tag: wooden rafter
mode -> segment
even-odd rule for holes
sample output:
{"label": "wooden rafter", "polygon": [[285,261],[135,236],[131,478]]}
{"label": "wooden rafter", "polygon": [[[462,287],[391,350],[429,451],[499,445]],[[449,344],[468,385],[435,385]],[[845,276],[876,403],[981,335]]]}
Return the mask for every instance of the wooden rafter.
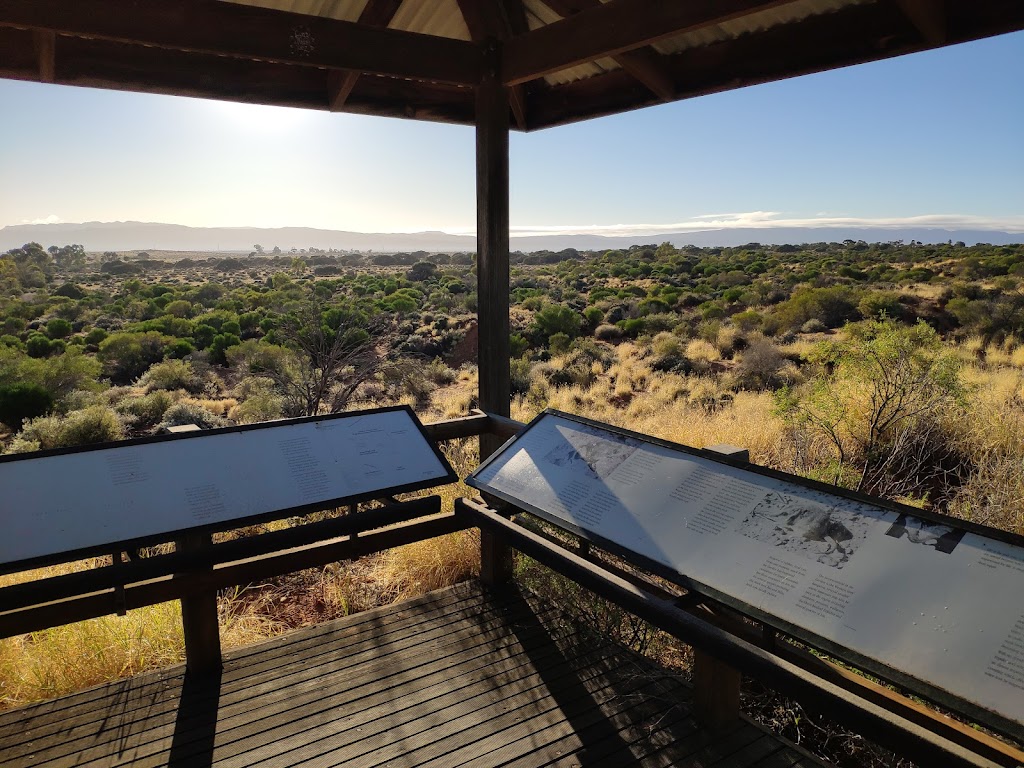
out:
{"label": "wooden rafter", "polygon": [[[655,51],[650,48],[640,48],[616,54],[611,57],[616,63],[663,101],[671,101],[675,94],[675,84]],[[601,0],[544,0],[545,5],[564,19],[602,5]]]}
{"label": "wooden rafter", "polygon": [[[688,49],[665,59],[680,87],[676,99],[693,97],[841,66],[895,56],[929,47],[902,18],[894,3],[889,6],[868,4],[851,6],[840,11],[807,19],[799,25],[785,25],[707,46]],[[573,121],[579,115],[595,116],[658,103],[639,88],[625,72],[617,70],[599,76],[537,91],[534,95],[533,110],[536,124],[546,127]],[[983,18],[979,28],[963,28],[964,40],[989,34]],[[1023,7],[1017,14],[1024,24]]]}
{"label": "wooden rafter", "polygon": [[53,31],[37,30],[34,34],[34,42],[38,63],[39,78],[41,82],[51,83],[55,82],[55,61],[56,35]]}
{"label": "wooden rafter", "polygon": [[[60,84],[104,88],[323,110],[329,108],[325,98],[328,70],[186,52],[57,35],[55,81]],[[473,88],[365,74],[345,106],[346,112],[469,124],[474,120]],[[33,32],[0,27],[0,77],[39,81]]]}
{"label": "wooden rafter", "polygon": [[[524,34],[529,30],[522,0],[457,0],[471,37],[475,43],[483,44],[489,39],[504,41],[515,35]],[[518,84],[508,87],[509,101],[517,126],[521,131],[526,129],[527,98],[523,84]]]}
{"label": "wooden rafter", "polygon": [[[205,0],[0,0],[0,77],[66,84],[318,109],[330,109],[330,93],[345,112],[474,124],[474,89],[482,77],[484,44],[432,37],[373,26]],[[678,54],[650,56],[675,87],[673,100],[889,57],[946,44],[953,44],[1024,29],[1024,2],[1013,0],[886,0],[857,4],[744,34],[734,39],[688,48]],[[656,3],[652,0],[628,0],[636,16],[622,30],[609,23],[609,10],[624,6],[617,0],[592,8],[583,7],[593,0],[561,0],[579,10],[571,18],[528,32],[521,0],[466,0],[467,16],[489,4],[493,29],[511,31],[502,45],[503,72],[534,72],[620,45],[636,43],[678,28],[679,7],[691,14],[712,4],[703,0]],[[516,126],[532,130],[661,103],[669,87],[642,75],[644,47],[625,57],[622,69],[563,85],[549,86],[539,79],[508,91]],[[331,44],[293,50],[288,42],[297,29]],[[363,71],[355,88],[342,95],[343,77],[350,71]],[[582,46],[571,39],[571,31],[585,32],[591,24],[595,32]],[[740,0],[721,0],[713,5],[722,12],[737,8]],[[546,42],[556,46],[546,52],[526,47]],[[649,20],[661,14],[658,26]]]}
{"label": "wooden rafter", "polygon": [[[362,73],[357,71],[348,71],[332,70],[328,78],[329,90],[328,98],[330,111],[340,111],[344,106]],[[403,0],[369,0],[358,18],[358,23],[376,27],[387,27],[402,4]]]}
{"label": "wooden rafter", "polygon": [[503,63],[503,80],[508,85],[525,82],[606,56],[611,56],[645,46],[679,34],[697,30],[773,7],[788,4],[794,0],[691,0],[687,2],[665,2],[661,0],[610,0],[599,6],[509,40],[505,47]]}
{"label": "wooden rafter", "polygon": [[945,10],[940,0],[896,0],[897,4],[907,18],[919,32],[924,40],[934,46],[940,46],[946,42],[946,21]]}
{"label": "wooden rafter", "polygon": [[482,57],[478,46],[462,41],[301,14],[288,13],[215,0],[178,0],[171,2],[126,2],[115,0],[0,0],[0,26],[43,30],[63,34],[200,53],[305,66],[334,68],[462,85],[474,85],[480,80]]}

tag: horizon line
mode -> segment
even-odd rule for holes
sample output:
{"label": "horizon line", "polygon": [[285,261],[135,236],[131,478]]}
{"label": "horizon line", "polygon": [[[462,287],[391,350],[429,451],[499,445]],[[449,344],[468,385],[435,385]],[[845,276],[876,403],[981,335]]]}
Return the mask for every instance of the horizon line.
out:
{"label": "horizon line", "polygon": [[[698,215],[685,220],[671,223],[530,225],[514,223],[510,228],[510,238],[566,236],[623,237],[650,237],[729,230],[790,228],[832,230],[845,228],[891,230],[914,228],[954,231],[960,229],[999,232],[1010,234],[1024,233],[1024,216],[994,217],[957,214],[933,214],[903,217],[857,217],[822,213],[812,217],[786,217],[780,212],[755,211],[749,212]],[[332,228],[324,226],[287,224],[275,227],[247,225],[200,225],[153,221],[125,220],[68,222],[52,214],[44,218],[0,226],[0,230],[26,227],[112,225],[174,226],[201,230],[205,229],[258,230],[307,229],[365,235],[418,235],[440,233],[451,236],[475,237],[475,227],[445,226],[427,229],[399,228],[389,231],[364,231]]]}

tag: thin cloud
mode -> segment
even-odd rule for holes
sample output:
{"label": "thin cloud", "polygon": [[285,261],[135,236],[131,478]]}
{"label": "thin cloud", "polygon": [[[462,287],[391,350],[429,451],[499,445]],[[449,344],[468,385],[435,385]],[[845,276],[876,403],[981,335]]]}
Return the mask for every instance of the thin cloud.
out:
{"label": "thin cloud", "polygon": [[64,223],[62,218],[53,213],[45,217],[31,220],[22,220],[21,224],[31,224],[35,225],[46,224],[53,224]]}
{"label": "thin cloud", "polygon": [[[935,214],[907,217],[853,217],[821,212],[812,217],[785,217],[779,212],[754,211],[750,212],[699,215],[687,220],[668,223],[532,225],[513,225],[510,233],[518,236],[565,234],[582,234],[612,236],[651,236],[665,233],[692,232],[722,229],[765,228],[797,228],[801,227],[824,229],[853,227],[887,229],[919,228],[987,230],[1024,233],[1024,216],[991,217],[955,214]],[[473,230],[460,228],[457,234],[472,234]]]}

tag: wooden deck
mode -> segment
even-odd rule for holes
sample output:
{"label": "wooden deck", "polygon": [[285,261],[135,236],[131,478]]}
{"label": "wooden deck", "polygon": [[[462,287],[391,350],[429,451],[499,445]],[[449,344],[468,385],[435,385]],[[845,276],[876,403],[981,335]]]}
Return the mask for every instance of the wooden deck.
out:
{"label": "wooden deck", "polygon": [[748,722],[717,736],[700,729],[688,712],[689,689],[645,660],[616,646],[582,638],[555,610],[519,596],[486,597],[477,586],[466,584],[228,653],[221,679],[195,683],[176,667],[0,714],[0,763],[4,766],[172,766],[182,767],[301,766],[517,766],[692,766],[696,768],[809,768],[823,764]]}

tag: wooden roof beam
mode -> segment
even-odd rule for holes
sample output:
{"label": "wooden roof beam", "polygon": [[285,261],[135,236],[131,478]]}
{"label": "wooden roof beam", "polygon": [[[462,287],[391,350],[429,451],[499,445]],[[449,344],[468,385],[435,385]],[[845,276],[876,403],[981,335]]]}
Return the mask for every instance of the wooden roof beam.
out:
{"label": "wooden roof beam", "polygon": [[662,0],[611,0],[599,6],[546,26],[512,38],[506,43],[503,60],[503,79],[507,86],[522,83],[606,56],[611,56],[646,46],[664,39],[700,29],[774,7],[787,4],[794,0],[690,0],[686,2],[666,2]]}
{"label": "wooden roof beam", "polygon": [[933,46],[939,46],[945,44],[947,35],[945,10],[940,0],[896,0],[897,4],[903,13],[918,31],[926,42]]}
{"label": "wooden roof beam", "polygon": [[[522,0],[456,0],[474,43],[483,44],[488,40],[497,40],[504,41],[517,34],[525,34],[529,29]],[[507,87],[510,105],[517,127],[521,130],[527,130],[527,97],[523,84],[517,84]]]}
{"label": "wooden roof beam", "polygon": [[[616,63],[663,101],[671,101],[675,95],[675,83],[657,54],[652,48],[638,48],[631,51],[622,52],[611,57]],[[544,4],[564,19],[601,6],[601,0],[543,0]]]}
{"label": "wooden roof beam", "polygon": [[55,82],[55,61],[56,35],[53,31],[37,30],[33,32],[35,50],[38,60],[39,78],[41,82],[50,83]]}
{"label": "wooden roof beam", "polygon": [[[328,79],[328,102],[330,111],[341,111],[355,86],[361,73],[357,71],[331,70]],[[402,4],[403,0],[369,0],[358,18],[358,23],[376,27],[387,27]]]}
{"label": "wooden roof beam", "polygon": [[[328,106],[324,97],[330,72],[319,68],[288,65],[57,35],[55,50],[54,82],[58,84],[206,98],[229,101],[325,110]],[[472,125],[474,118],[473,88],[366,74],[345,105],[344,112],[418,119]],[[40,81],[33,32],[0,27],[0,77]]]}
{"label": "wooden roof beam", "polygon": [[250,59],[305,66],[333,68],[461,85],[475,85],[482,77],[482,51],[472,43],[308,15],[290,13],[213,0],[176,0],[172,2],[129,2],[109,0],[0,0],[0,26],[50,31],[61,34],[237,58]]}
{"label": "wooden roof beam", "polygon": [[[704,47],[688,49],[664,59],[680,86],[675,99],[684,99],[905,54],[931,47],[906,20],[896,3],[853,5],[835,12],[812,17],[797,25],[785,25]],[[658,103],[623,71],[617,70],[564,85],[536,89],[532,103],[533,128],[543,128],[608,114],[613,114]],[[981,13],[974,0],[946,0],[948,24],[947,44],[964,42],[1024,28],[1024,4],[1016,0],[991,0]]]}

